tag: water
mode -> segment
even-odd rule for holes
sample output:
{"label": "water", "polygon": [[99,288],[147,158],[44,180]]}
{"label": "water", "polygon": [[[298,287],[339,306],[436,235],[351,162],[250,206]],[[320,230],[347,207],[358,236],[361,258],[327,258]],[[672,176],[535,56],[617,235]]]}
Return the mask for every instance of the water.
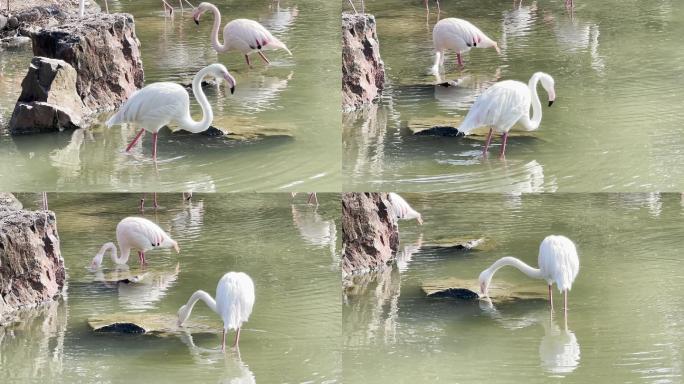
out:
{"label": "water", "polygon": [[[118,126],[108,130],[99,124],[87,131],[77,131],[21,137],[0,136],[1,189],[20,191],[137,191],[146,190],[169,191],[189,190],[213,192],[301,190],[337,191],[340,184],[340,56],[339,3],[315,1],[281,1],[279,6],[269,0],[249,1],[214,1],[222,11],[222,23],[238,17],[255,19],[268,28],[292,50],[292,58],[282,51],[266,53],[273,64],[266,68],[257,55],[253,57],[254,69],[248,69],[241,54],[234,52],[217,55],[209,43],[213,16],[205,14],[199,27],[195,25],[188,10],[183,15],[178,10],[173,18],[164,17],[160,0],[145,0],[133,2],[110,1],[110,12],[130,12],[136,18],[136,31],[140,40],[146,83],[168,81],[188,84],[199,69],[213,62],[220,62],[226,65],[238,82],[235,94],[209,87],[205,89],[215,113],[214,126],[247,134],[266,133],[271,136],[238,140],[206,137],[201,135],[175,135],[164,129],[160,134],[158,167],[151,160],[151,135],[147,135],[141,146],[128,155],[123,151],[135,134],[135,129]],[[0,124],[7,123],[20,92],[20,84],[32,55],[28,46],[25,50],[0,52]],[[199,120],[202,111],[192,98],[192,115]]]}
{"label": "water", "polygon": [[[495,194],[403,194],[413,207],[422,213],[425,223],[421,228],[413,222],[401,222],[400,263],[377,278],[347,291],[343,312],[344,342],[344,383],[401,382],[491,382],[563,383],[615,382],[680,383],[684,372],[681,348],[684,344],[683,301],[680,293],[684,285],[679,248],[684,214],[684,204],[679,194],[548,194],[519,196]],[[546,300],[529,300],[493,307],[450,299],[428,299],[421,290],[421,283],[447,278],[476,279],[480,272],[500,257],[513,255],[536,267],[539,243],[547,234],[565,234],[577,243],[581,269],[570,294],[568,328],[565,332],[560,307],[563,301],[555,290],[556,316],[551,319]],[[487,239],[482,251],[460,252],[428,247],[439,240],[456,236]],[[496,273],[494,280],[522,286],[538,283],[544,290],[544,282],[532,280],[513,268],[505,268]]]}
{"label": "water", "polygon": [[[459,72],[455,66],[455,54],[450,54],[446,61],[446,79],[464,78],[463,86],[456,88],[434,87],[436,80],[428,72],[433,63],[431,31],[437,20],[435,4],[428,20],[421,1],[379,0],[367,3],[368,11],[376,16],[381,53],[386,65],[388,87],[376,112],[346,116],[343,125],[345,190],[456,191],[518,192],[677,191],[684,189],[684,174],[679,166],[684,156],[684,138],[680,134],[684,113],[680,89],[683,79],[684,53],[676,47],[684,28],[684,4],[676,1],[649,0],[626,4],[620,1],[577,1],[573,17],[566,11],[562,1],[524,1],[518,10],[511,2],[472,0],[442,3],[442,17],[459,17],[471,21],[500,44],[503,53],[499,57],[493,49],[476,49],[465,55],[465,71]],[[509,139],[505,162],[497,159],[500,137],[495,135],[489,158],[483,161],[481,153],[485,138],[448,138],[411,136],[409,124],[433,119],[440,124],[458,125],[478,95],[496,81],[510,79],[527,82],[534,71],[545,71],[555,77],[557,100],[552,108],[545,107],[539,131]]]}
{"label": "water", "polygon": [[[122,217],[137,214],[137,194],[49,194],[50,208],[57,213],[62,252],[68,271],[67,300],[28,314],[26,321],[18,326],[0,329],[0,369],[5,372],[3,381],[98,382],[308,382],[328,383],[340,381],[341,335],[338,262],[335,255],[338,244],[336,229],[339,225],[340,203],[338,195],[319,194],[320,205],[316,211],[299,195],[292,205],[289,194],[267,194],[195,195],[190,203],[183,203],[180,194],[160,195],[159,202],[162,207],[156,214],[148,209],[145,216],[161,225],[181,246],[180,256],[166,249],[147,252],[147,271],[155,275],[152,284],[134,286],[105,284],[85,268],[103,242],[114,240],[115,226]],[[175,314],[195,290],[202,289],[213,295],[219,278],[229,270],[245,271],[255,282],[256,301],[252,315],[244,327],[240,340],[240,355],[220,352],[220,333],[163,337],[91,333],[86,323],[86,318],[111,313]],[[197,303],[191,318],[214,322],[220,332],[220,319],[202,303]],[[32,207],[38,194],[21,194],[25,206]],[[132,273],[140,272],[135,256],[129,263]],[[111,259],[104,262],[107,273],[112,270]]]}

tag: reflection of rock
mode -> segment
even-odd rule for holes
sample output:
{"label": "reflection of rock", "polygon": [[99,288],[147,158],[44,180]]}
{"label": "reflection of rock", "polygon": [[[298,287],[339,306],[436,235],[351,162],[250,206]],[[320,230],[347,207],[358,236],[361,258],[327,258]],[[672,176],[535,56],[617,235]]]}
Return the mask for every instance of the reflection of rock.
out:
{"label": "reflection of rock", "polygon": [[374,16],[367,14],[363,15],[344,13],[342,17],[342,75],[343,107],[344,111],[351,111],[375,100],[384,87],[385,77],[383,61],[380,57],[379,46],[376,30],[376,25]]}
{"label": "reflection of rock", "polygon": [[133,17],[127,14],[99,14],[87,15],[82,19],[71,19],[60,25],[41,29],[32,35],[34,55],[63,59],[78,70],[77,90],[85,105],[95,111],[111,110],[127,99],[132,93],[143,85],[143,71],[138,39],[136,35]]}
{"label": "reflection of rock", "polygon": [[0,209],[0,324],[10,320],[13,312],[22,308],[30,308],[55,299],[61,294],[65,284],[65,274],[64,263],[60,251],[59,237],[57,233],[56,218],[52,211],[33,211],[9,209]]}
{"label": "reflection of rock", "polygon": [[63,148],[53,150],[49,156],[52,167],[53,166],[58,170],[61,176],[70,179],[78,177],[81,170],[81,164],[80,151],[85,139],[87,133],[92,141],[92,133],[83,129],[75,129],[72,134],[69,143]]}
{"label": "reflection of rock", "polygon": [[38,133],[77,128],[82,125],[84,116],[88,111],[76,91],[76,82],[77,74],[75,69],[65,61],[41,57],[33,57],[28,72],[22,83],[22,91],[11,118],[9,128],[12,134]]}
{"label": "reflection of rock", "polygon": [[387,193],[343,193],[342,200],[343,260],[342,265],[343,275],[350,275],[356,273],[361,273],[380,268],[391,262],[398,248],[399,236],[396,218],[393,214]]}

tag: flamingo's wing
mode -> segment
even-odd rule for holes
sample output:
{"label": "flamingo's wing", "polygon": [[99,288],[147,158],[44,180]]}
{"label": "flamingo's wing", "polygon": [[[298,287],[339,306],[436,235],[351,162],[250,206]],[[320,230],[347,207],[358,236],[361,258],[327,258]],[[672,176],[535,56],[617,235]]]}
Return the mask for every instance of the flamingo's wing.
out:
{"label": "flamingo's wing", "polygon": [[149,129],[156,129],[165,125],[183,115],[189,110],[189,96],[186,90],[181,86],[177,84],[168,82],[161,82],[149,85],[133,93],[129,98],[119,109],[116,114],[107,121],[107,126],[111,127],[113,125],[124,123],[135,123]]}
{"label": "flamingo's wing", "polygon": [[247,274],[240,272],[229,272],[222,277],[218,284],[216,293],[217,309],[224,321],[224,325],[230,329],[237,329],[244,322],[248,321],[250,314],[251,314],[255,299],[254,285],[252,280]]}
{"label": "flamingo's wing", "polygon": [[546,277],[556,282],[558,288],[561,292],[566,289],[570,290],[579,270],[579,260],[574,242],[564,236],[552,235],[547,237],[541,242],[538,261],[540,269],[542,270]]}
{"label": "flamingo's wing", "polygon": [[508,131],[525,113],[529,113],[530,101],[529,91],[525,85],[521,83],[510,81],[506,81],[498,83],[486,90],[476,100],[458,129],[465,134],[469,134],[473,130],[480,127],[492,127],[499,131]]}
{"label": "flamingo's wing", "polygon": [[129,239],[131,245],[135,244],[144,250],[156,247],[164,246],[167,241],[170,237],[165,231],[152,221],[138,217],[130,217],[121,221],[121,222],[117,228],[117,237],[120,231]]}
{"label": "flamingo's wing", "polygon": [[224,33],[224,39],[232,42],[237,47],[248,47],[252,50],[264,50],[285,49],[291,56],[291,53],[284,43],[276,38],[264,27],[259,23],[253,20],[245,19],[236,19],[227,24]]}

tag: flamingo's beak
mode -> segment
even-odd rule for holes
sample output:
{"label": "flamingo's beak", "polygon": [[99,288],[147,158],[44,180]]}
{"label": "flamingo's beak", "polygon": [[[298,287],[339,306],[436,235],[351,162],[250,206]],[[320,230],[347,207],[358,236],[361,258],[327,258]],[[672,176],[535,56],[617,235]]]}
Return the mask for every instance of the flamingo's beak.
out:
{"label": "flamingo's beak", "polygon": [[494,47],[498,54],[501,54],[501,51],[497,43],[495,41],[494,46]]}
{"label": "flamingo's beak", "polygon": [[195,18],[194,17],[194,21],[196,25],[199,25],[199,19]]}
{"label": "flamingo's beak", "polygon": [[548,105],[550,107],[553,105],[554,101],[555,100],[549,100]]}
{"label": "flamingo's beak", "polygon": [[224,78],[228,84],[230,88],[230,93],[233,94],[234,94],[236,82],[234,78],[228,73],[224,73]]}
{"label": "flamingo's beak", "polygon": [[552,106],[554,102],[556,97],[554,88],[553,90],[552,88],[549,93],[549,99],[548,106],[550,107]]}

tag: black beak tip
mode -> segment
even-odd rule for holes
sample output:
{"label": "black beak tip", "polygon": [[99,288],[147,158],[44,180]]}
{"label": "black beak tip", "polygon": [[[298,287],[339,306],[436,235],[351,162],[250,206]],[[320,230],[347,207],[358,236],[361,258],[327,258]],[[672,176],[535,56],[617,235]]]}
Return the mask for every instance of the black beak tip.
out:
{"label": "black beak tip", "polygon": [[231,87],[230,89],[230,93],[233,94],[234,94],[235,88],[236,87]]}
{"label": "black beak tip", "polygon": [[199,25],[199,20],[195,19],[194,20],[195,24],[198,25]]}
{"label": "black beak tip", "polygon": [[554,101],[555,100],[550,100],[548,104],[548,107],[551,107],[553,105]]}

